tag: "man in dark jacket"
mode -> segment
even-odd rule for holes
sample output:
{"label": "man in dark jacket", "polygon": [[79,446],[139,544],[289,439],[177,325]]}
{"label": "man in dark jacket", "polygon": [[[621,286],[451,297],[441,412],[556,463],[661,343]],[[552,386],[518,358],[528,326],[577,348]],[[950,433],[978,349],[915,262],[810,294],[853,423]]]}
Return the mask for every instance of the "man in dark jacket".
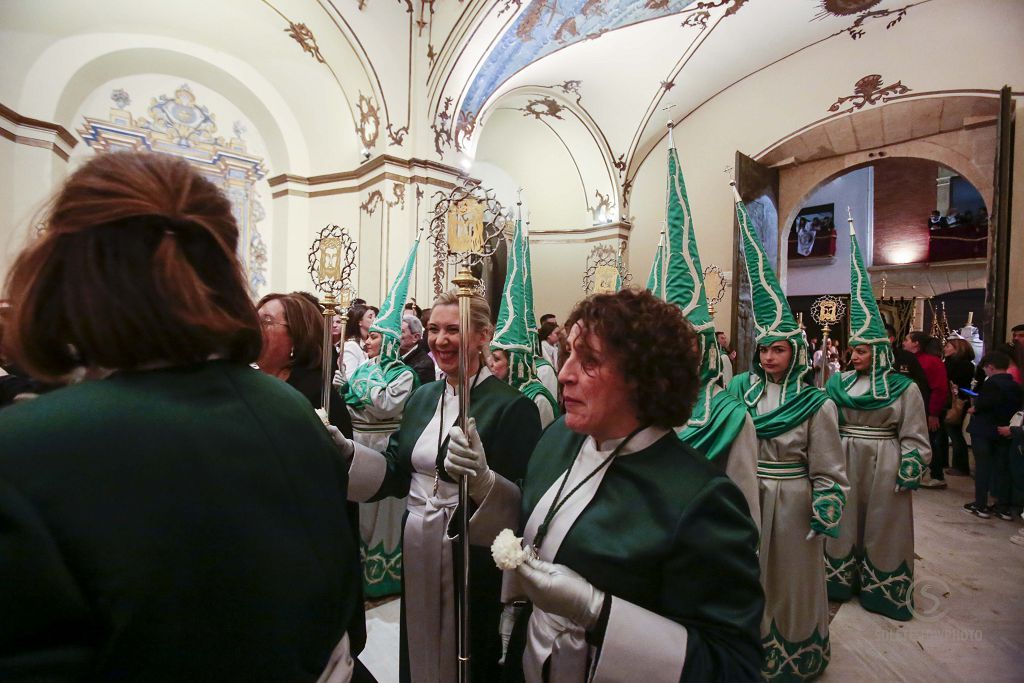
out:
{"label": "man in dark jacket", "polygon": [[435,365],[433,360],[419,342],[422,337],[423,327],[421,322],[415,315],[407,314],[402,319],[400,347],[403,362],[415,371],[419,378],[421,385],[436,381]]}
{"label": "man in dark jacket", "polygon": [[[964,505],[965,512],[983,518],[989,518],[993,512],[1006,521],[1012,520],[1009,463],[1010,438],[999,434],[998,428],[1007,426],[1014,413],[1021,408],[1022,390],[1009,373],[1010,357],[1001,351],[993,351],[986,355],[979,364],[987,378],[969,411],[973,417],[967,429],[971,435],[976,464],[975,500]],[[990,491],[996,499],[995,510],[988,508],[988,495]]]}

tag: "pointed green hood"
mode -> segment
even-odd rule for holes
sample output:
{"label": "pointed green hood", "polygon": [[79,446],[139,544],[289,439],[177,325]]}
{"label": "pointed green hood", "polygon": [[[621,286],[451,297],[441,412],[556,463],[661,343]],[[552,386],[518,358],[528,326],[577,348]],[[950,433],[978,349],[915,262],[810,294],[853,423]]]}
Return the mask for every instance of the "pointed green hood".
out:
{"label": "pointed green hood", "polygon": [[379,333],[384,337],[380,354],[380,361],[383,366],[389,361],[401,361],[400,345],[402,317],[404,313],[404,306],[408,296],[410,280],[414,269],[419,242],[419,235],[417,235],[404,265],[395,278],[379,313],[369,331]]}
{"label": "pointed green hood", "polygon": [[543,386],[536,377],[536,369],[530,320],[527,290],[529,283],[528,268],[526,264],[528,257],[528,249],[521,221],[517,221],[508,253],[506,276],[491,349],[503,349],[508,356],[509,372],[508,381],[510,385],[524,393],[535,392],[534,385]]}
{"label": "pointed green hood", "polygon": [[708,309],[701,265],[687,193],[677,154],[670,135],[668,158],[666,274],[664,284],[664,300],[676,304],[694,327],[699,339],[701,389],[687,425],[702,426],[709,418],[714,387],[721,374],[721,360],[713,320]]}
{"label": "pointed green hood", "polygon": [[525,254],[522,263],[522,268],[524,284],[525,304],[525,317],[531,345],[535,356],[541,355],[540,341],[538,331],[537,318],[535,313],[532,277],[532,265],[529,240],[528,223],[524,230],[521,219],[517,219],[517,229],[522,229],[522,242]]}
{"label": "pointed green hood", "polygon": [[884,400],[898,396],[905,388],[905,383],[894,369],[894,354],[875,299],[869,275],[863,260],[851,217],[850,222],[851,258],[850,262],[851,274],[851,291],[850,314],[851,335],[849,339],[849,346],[868,345],[872,348],[872,363],[871,372],[872,385],[871,394],[873,398]]}
{"label": "pointed green hood", "polygon": [[651,270],[647,281],[646,288],[657,298],[664,299],[665,294],[664,287],[664,246],[665,236],[663,231],[660,237]]}
{"label": "pointed green hood", "polygon": [[[755,333],[755,343],[759,346],[765,346],[777,341],[787,341],[793,350],[792,360],[781,382],[782,388],[780,407],[803,392],[818,390],[805,382],[804,378],[809,369],[807,346],[774,271],[768,261],[768,257],[751,224],[744,204],[733,181],[731,185],[734,195],[735,207],[743,243],[746,270],[750,284]],[[750,387],[743,393],[742,400],[749,406],[754,406],[763,394],[767,376],[756,353],[752,362]]]}
{"label": "pointed green hood", "polygon": [[414,377],[414,387],[420,382],[414,371],[402,361],[400,348],[402,319],[405,303],[408,297],[409,285],[414,268],[419,242],[418,234],[404,265],[395,278],[379,313],[369,331],[381,334],[382,338],[379,356],[360,365],[349,379],[347,391],[344,398],[347,405],[359,409],[367,407],[372,404],[371,393],[374,388],[385,387],[396,379],[403,372],[411,372]]}

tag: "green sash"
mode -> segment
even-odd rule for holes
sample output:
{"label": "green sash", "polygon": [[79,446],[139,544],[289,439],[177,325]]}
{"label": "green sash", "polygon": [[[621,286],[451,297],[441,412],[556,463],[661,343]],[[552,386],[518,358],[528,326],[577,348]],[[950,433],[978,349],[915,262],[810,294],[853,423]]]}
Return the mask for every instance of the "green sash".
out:
{"label": "green sash", "polygon": [[[678,435],[680,439],[702,453],[709,461],[713,461],[721,454],[727,452],[743,427],[747,413],[746,406],[727,391],[720,391],[711,398],[708,419],[701,426],[687,425]],[[704,401],[703,394],[699,400]]]}
{"label": "green sash", "polygon": [[[756,404],[747,408],[752,417],[759,439],[772,439],[797,427],[819,410],[829,397],[824,391],[805,389],[791,397],[787,402],[775,409],[761,414],[756,414]],[[736,397],[743,397],[750,390],[750,372],[734,377],[727,390]]]}
{"label": "green sash", "polygon": [[[859,373],[855,372],[835,374],[828,380],[825,390],[828,396],[839,406],[855,410],[868,411],[884,408],[894,403],[913,382],[906,376],[893,372],[888,375],[889,393],[888,397],[882,398],[875,398],[870,391],[858,396],[852,396],[847,392],[858,379]],[[842,413],[840,417],[842,423]]]}

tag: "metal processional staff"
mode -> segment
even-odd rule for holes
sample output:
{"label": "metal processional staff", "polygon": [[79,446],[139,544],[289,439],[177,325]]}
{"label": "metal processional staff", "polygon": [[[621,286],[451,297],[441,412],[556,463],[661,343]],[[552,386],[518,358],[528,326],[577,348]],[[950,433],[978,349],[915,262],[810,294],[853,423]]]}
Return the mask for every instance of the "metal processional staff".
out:
{"label": "metal processional staff", "polygon": [[[434,224],[445,223],[445,230],[431,230],[432,238],[437,242],[444,242],[443,249],[448,263],[457,267],[457,273],[451,282],[456,286],[459,308],[459,407],[458,426],[466,434],[469,430],[470,395],[472,379],[469,375],[469,332],[472,328],[471,311],[471,297],[478,292],[480,281],[471,270],[479,266],[495,252],[502,235],[505,218],[503,213],[496,214],[489,223],[485,219],[485,212],[493,207],[486,193],[483,199],[475,196],[476,188],[457,188],[455,194],[442,198],[435,210]],[[458,627],[457,639],[458,679],[460,683],[469,683],[471,666],[470,621],[469,507],[468,478],[463,476],[459,478],[457,521],[461,546],[461,579],[456,588]]]}
{"label": "metal processional staff", "polygon": [[[324,318],[324,328],[322,362],[321,406],[325,421],[330,409],[333,349],[332,338],[333,317],[337,312],[340,316],[343,331],[347,321],[348,310],[352,299],[351,278],[354,270],[357,247],[345,229],[335,225],[328,225],[319,232],[310,249],[308,270],[316,290],[322,295],[321,302]],[[343,369],[343,349],[340,356]]]}

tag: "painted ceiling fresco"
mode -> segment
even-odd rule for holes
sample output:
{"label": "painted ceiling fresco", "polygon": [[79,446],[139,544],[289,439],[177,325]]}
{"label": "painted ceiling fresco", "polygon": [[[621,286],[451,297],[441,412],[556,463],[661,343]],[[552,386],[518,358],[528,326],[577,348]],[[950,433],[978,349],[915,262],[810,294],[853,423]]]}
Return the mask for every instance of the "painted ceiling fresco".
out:
{"label": "painted ceiling fresco", "polygon": [[[467,118],[475,117],[489,97],[510,77],[533,62],[572,44],[598,37],[609,31],[645,21],[679,13],[697,0],[532,0],[505,32],[496,46],[489,54],[474,78],[461,108]],[[520,4],[514,0],[506,0],[507,11]]]}

